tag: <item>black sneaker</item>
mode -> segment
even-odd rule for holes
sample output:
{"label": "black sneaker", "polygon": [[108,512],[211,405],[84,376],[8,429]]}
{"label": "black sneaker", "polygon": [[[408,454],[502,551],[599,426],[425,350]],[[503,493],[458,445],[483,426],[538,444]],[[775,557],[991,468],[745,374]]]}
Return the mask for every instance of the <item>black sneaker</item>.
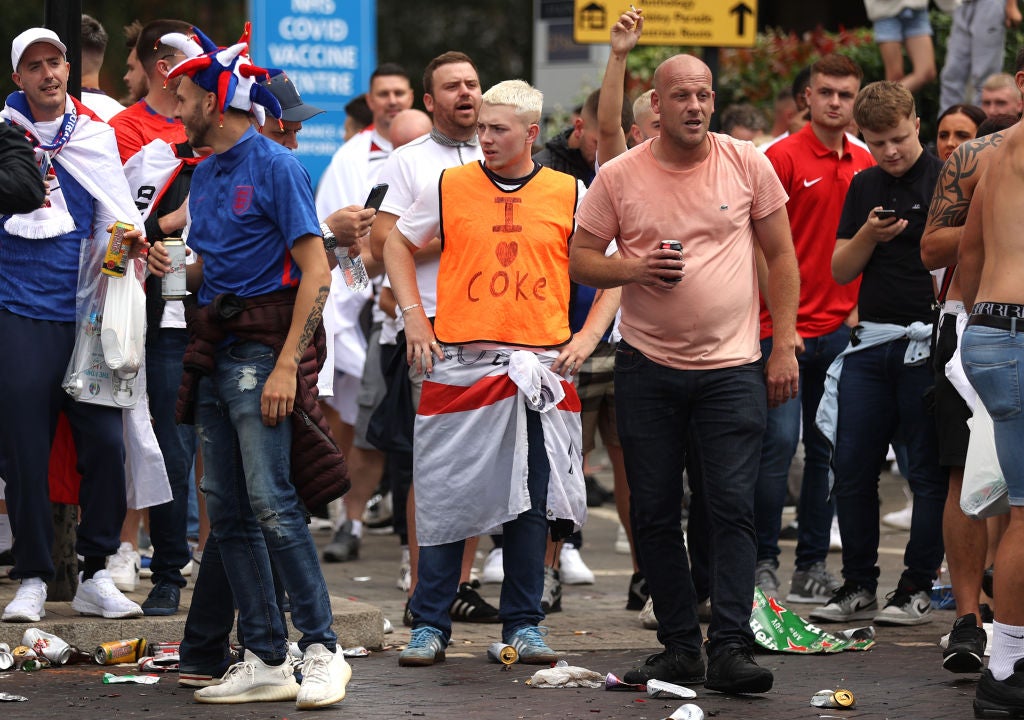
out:
{"label": "black sneaker", "polygon": [[641,572],[636,572],[631,577],[628,590],[627,599],[626,610],[637,611],[642,610],[649,594],[647,583]]}
{"label": "black sneaker", "polygon": [[703,686],[707,689],[732,694],[761,693],[768,692],[773,687],[773,674],[769,669],[758,666],[754,660],[750,649],[739,645],[729,645],[709,655],[707,679]]}
{"label": "black sneaker", "polygon": [[989,566],[984,570],[982,581],[982,591],[990,598],[994,598],[994,566]]}
{"label": "black sneaker", "polygon": [[352,524],[350,520],[346,520],[340,527],[332,541],[323,549],[323,560],[330,563],[351,561],[358,558],[360,545],[360,538],[352,534]]}
{"label": "black sneaker", "polygon": [[475,589],[478,585],[465,582],[460,584],[458,592],[449,609],[449,614],[452,620],[457,621],[475,623],[495,623],[500,622],[499,611],[483,599]]}
{"label": "black sneaker", "polygon": [[644,664],[625,673],[622,681],[632,684],[645,684],[650,680],[654,679],[682,685],[699,684],[705,680],[705,666],[701,657],[688,655],[677,651],[666,650],[647,657]]}
{"label": "black sneaker", "polygon": [[1003,681],[995,680],[990,670],[984,669],[977,684],[976,695],[973,705],[975,718],[1024,718],[1024,658],[1015,663],[1013,673]]}
{"label": "black sneaker", "polygon": [[943,668],[955,673],[972,673],[980,671],[984,665],[983,659],[987,643],[987,635],[984,629],[978,626],[975,614],[971,613],[956,619],[949,637],[947,648],[943,652]]}
{"label": "black sneaker", "polygon": [[158,582],[152,589],[141,607],[145,616],[167,616],[176,614],[179,608],[180,596],[180,588],[175,584],[168,582]]}

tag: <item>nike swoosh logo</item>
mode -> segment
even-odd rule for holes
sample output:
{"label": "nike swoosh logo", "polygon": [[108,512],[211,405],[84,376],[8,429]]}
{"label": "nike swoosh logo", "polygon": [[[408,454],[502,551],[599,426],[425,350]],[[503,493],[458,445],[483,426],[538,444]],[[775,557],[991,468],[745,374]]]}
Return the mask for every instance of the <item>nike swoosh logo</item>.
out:
{"label": "nike swoosh logo", "polygon": [[805,179],[803,182],[804,187],[807,188],[811,187],[823,179],[824,178],[820,177],[809,181]]}

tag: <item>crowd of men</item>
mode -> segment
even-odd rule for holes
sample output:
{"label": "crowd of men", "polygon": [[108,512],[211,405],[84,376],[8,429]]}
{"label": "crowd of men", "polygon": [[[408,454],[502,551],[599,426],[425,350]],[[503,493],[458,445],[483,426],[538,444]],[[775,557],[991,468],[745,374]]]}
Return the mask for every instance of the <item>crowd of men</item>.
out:
{"label": "crowd of men", "polygon": [[[633,566],[627,601],[665,648],[622,676],[630,684],[662,680],[736,694],[769,692],[774,675],[755,661],[749,616],[753,591],[802,605],[816,622],[916,625],[932,621],[931,589],[945,556],[959,612],[941,662],[952,673],[981,673],[973,709],[980,718],[1024,715],[1024,607],[1016,605],[1024,528],[1018,323],[1024,333],[1023,252],[1015,230],[1024,183],[1024,140],[1018,137],[1024,52],[1013,75],[992,75],[977,88],[982,106],[950,105],[947,162],[924,147],[911,82],[864,82],[862,68],[843,55],[824,55],[799,76],[777,137],[760,147],[750,142],[748,110],[732,112],[728,134],[709,131],[716,105],[712,71],[697,56],[677,54],[657,66],[650,91],[631,102],[622,93],[626,57],[643,33],[643,11],[629,10],[616,20],[604,83],[539,154],[543,94],[519,79],[482,87],[474,59],[458,51],[442,52],[423,69],[421,113],[409,73],[391,62],[374,70],[352,134],[316,186],[294,154],[303,122],[323,111],[303,102],[286,73],[253,65],[247,27],[236,43],[222,45],[185,20],[159,20],[127,29],[130,106],[118,111],[97,86],[106,37],[98,22],[83,15],[83,97],[69,96],[67,46],[47,28],[28,28],[12,42],[13,92],[1,112],[0,331],[20,352],[0,355],[0,376],[18,379],[0,399],[0,461],[18,592],[2,613],[3,622],[38,622],[54,572],[51,478],[73,467],[80,574],[72,609],[109,618],[177,614],[188,572],[196,577],[181,647],[179,680],[203,704],[293,700],[299,709],[330,706],[344,699],[351,671],[340,650],[309,516],[348,490],[322,561],[357,562],[369,503],[383,486],[392,495],[410,640],[397,657],[403,667],[443,662],[455,621],[495,623],[523,663],[555,663],[543,620],[562,606],[561,583],[594,582],[580,555],[588,499],[583,466],[599,431],[614,468],[616,500]],[[90,309],[114,283],[145,285],[145,354],[130,409],[67,393],[65,374],[102,323]],[[972,414],[989,413],[1010,507],[1000,538],[960,509]],[[879,605],[879,467],[893,445],[913,501],[902,575]],[[778,558],[790,464],[802,437],[806,458],[799,492],[795,566],[785,591]],[[107,237],[116,221],[131,223],[126,277],[99,278]],[[148,507],[152,588],[141,606],[126,597],[138,580],[140,509]],[[480,536],[492,544],[483,580],[502,583],[498,608],[482,599],[472,571]],[[189,548],[189,497],[199,479],[204,528],[197,554]],[[189,297],[163,297],[162,281],[173,269],[183,273]],[[835,522],[842,544],[841,581],[826,566]],[[987,595],[1000,600],[988,619],[980,601],[989,555],[995,559]],[[189,250],[184,269],[174,267],[169,249],[181,238]],[[164,458],[154,478],[139,467],[148,449]],[[374,280],[367,288],[351,280],[353,262]],[[235,623],[243,654],[235,663],[229,641]],[[1010,118],[984,135],[984,114]],[[290,648],[288,621],[301,639]]]}

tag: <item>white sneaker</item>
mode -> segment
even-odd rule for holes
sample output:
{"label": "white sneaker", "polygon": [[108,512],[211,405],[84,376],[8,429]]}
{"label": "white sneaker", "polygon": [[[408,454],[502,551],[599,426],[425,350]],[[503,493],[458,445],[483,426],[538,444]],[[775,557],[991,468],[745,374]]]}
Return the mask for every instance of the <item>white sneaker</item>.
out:
{"label": "white sneaker", "polygon": [[122,542],[116,554],[107,557],[107,570],[116,587],[123,592],[134,592],[139,582],[140,577],[141,559],[140,555],[129,542]]}
{"label": "white sneaker", "polygon": [[570,544],[563,544],[560,553],[560,574],[563,584],[573,585],[594,584],[595,576],[585,563],[578,549]]}
{"label": "white sneaker", "polygon": [[250,651],[246,649],[243,661],[233,665],[228,669],[219,685],[204,687],[194,692],[195,701],[203,703],[239,703],[294,700],[301,689],[295,679],[291,663],[287,661],[278,666],[268,666]]}
{"label": "white sneaker", "polygon": [[658,622],[653,609],[653,601],[651,597],[648,597],[643,608],[639,614],[639,619],[643,627],[650,630],[658,630]]}
{"label": "white sneaker", "polygon": [[837,552],[842,550],[842,540],[837,517],[833,516],[830,532],[830,541],[829,550]]}
{"label": "white sneaker", "polygon": [[409,551],[408,549],[403,549],[398,578],[396,582],[396,587],[407,594],[411,586],[411,569]]}
{"label": "white sneaker", "polygon": [[46,615],[44,607],[47,593],[47,585],[39,578],[27,578],[22,580],[19,588],[11,602],[6,607],[2,616],[2,622],[37,622]]}
{"label": "white sneaker", "polygon": [[911,499],[904,508],[900,510],[887,513],[882,518],[882,523],[888,526],[901,530],[910,531],[913,512],[913,503]]}
{"label": "white sneaker", "polygon": [[192,559],[191,559],[181,568],[180,572],[183,577],[189,577],[193,574],[194,568],[194,563]]}
{"label": "white sneaker", "polygon": [[83,581],[81,572],[79,576],[79,585],[75,596],[71,604],[73,609],[84,615],[95,615],[110,619],[137,617],[143,616],[143,610],[138,604],[125,597],[115,585],[108,571],[103,570],[98,572],[89,580]]}
{"label": "white sneaker", "polygon": [[627,555],[631,554],[631,550],[629,540],[623,525],[619,524],[614,546],[615,553]]}
{"label": "white sneaker", "polygon": [[498,584],[502,583],[504,578],[503,555],[503,549],[500,547],[495,547],[489,553],[485,560],[481,577],[481,582],[485,584]]}
{"label": "white sneaker", "polygon": [[303,680],[296,699],[296,708],[301,709],[310,709],[332,705],[344,699],[347,685],[352,675],[351,668],[344,658],[343,654],[339,649],[332,653],[320,644],[312,644],[306,649],[301,668]]}

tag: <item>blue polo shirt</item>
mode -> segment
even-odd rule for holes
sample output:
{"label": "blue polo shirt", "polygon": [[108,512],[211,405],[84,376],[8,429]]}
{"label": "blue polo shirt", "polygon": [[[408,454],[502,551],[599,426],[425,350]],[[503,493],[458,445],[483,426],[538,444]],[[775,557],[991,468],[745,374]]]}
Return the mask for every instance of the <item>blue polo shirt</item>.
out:
{"label": "blue polo shirt", "polygon": [[256,297],[299,284],[301,273],[290,252],[295,240],[309,234],[320,235],[309,174],[291,151],[259,134],[250,127],[232,148],[209,158],[197,166],[192,181],[189,205],[192,224],[189,234],[189,244],[203,260],[203,281],[197,299],[200,306],[208,305],[218,294],[232,293],[241,297]]}

